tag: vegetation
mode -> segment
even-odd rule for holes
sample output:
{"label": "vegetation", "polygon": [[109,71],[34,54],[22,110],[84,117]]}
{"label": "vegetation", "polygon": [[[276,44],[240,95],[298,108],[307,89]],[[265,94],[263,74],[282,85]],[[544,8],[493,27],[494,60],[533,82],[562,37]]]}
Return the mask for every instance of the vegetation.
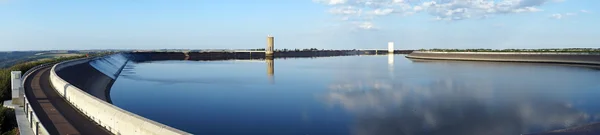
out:
{"label": "vegetation", "polygon": [[[62,61],[74,59],[81,58],[85,57],[85,55],[76,55],[78,56],[73,56],[53,58],[40,60],[36,61],[26,62],[14,65],[12,67],[0,69],[0,98],[3,99],[2,101],[11,99],[11,88],[10,71],[20,71],[24,73],[28,70],[38,65],[52,63],[57,63]],[[17,126],[15,117],[13,109],[8,108],[0,107],[0,131],[2,135],[8,134],[9,135],[13,134],[17,132],[16,127]],[[100,53],[96,55],[101,55]]]}
{"label": "vegetation", "polygon": [[0,52],[0,68],[5,68],[11,65],[25,61],[29,61],[31,60],[30,56],[35,56],[38,52],[33,51],[30,51],[26,52]]}
{"label": "vegetation", "polygon": [[7,68],[13,65],[30,61],[44,60],[48,59],[52,59],[56,58],[65,57],[79,56],[87,54],[92,55],[98,55],[102,54],[111,53],[121,52],[122,51],[114,50],[100,50],[84,51],[62,50],[64,51],[56,50],[54,51],[20,51],[4,52],[0,52],[0,68]]}
{"label": "vegetation", "polygon": [[1,107],[3,108],[0,108],[0,131],[2,134],[3,135],[15,135],[13,134],[17,133],[12,130],[16,130],[17,124],[14,109]]}
{"label": "vegetation", "polygon": [[445,52],[546,52],[567,53],[600,53],[600,48],[556,48],[554,49],[421,49],[418,51],[426,51]]}

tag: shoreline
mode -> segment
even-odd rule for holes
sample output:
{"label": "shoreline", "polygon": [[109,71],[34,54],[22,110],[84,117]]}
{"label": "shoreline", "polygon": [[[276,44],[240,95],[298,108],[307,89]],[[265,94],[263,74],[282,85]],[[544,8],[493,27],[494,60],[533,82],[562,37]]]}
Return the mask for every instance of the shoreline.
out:
{"label": "shoreline", "polygon": [[574,53],[526,53],[498,52],[429,52],[415,51],[405,56],[406,58],[413,59],[438,60],[470,61],[477,61],[500,62],[515,62],[538,63],[570,64],[593,65],[600,65],[600,55],[596,54]]}

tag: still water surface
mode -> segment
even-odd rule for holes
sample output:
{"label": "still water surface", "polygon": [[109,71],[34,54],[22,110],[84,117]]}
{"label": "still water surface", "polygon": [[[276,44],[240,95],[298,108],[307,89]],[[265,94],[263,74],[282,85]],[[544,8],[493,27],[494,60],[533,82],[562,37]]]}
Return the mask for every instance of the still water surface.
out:
{"label": "still water surface", "polygon": [[112,87],[111,97],[114,104],[124,109],[164,124],[195,134],[270,134],[274,135],[291,134],[305,135],[314,134],[400,135],[405,134],[418,135],[422,134],[435,135],[499,135],[528,133],[558,129],[600,121],[600,70],[592,68],[538,64],[497,63],[475,62],[450,62],[446,61],[428,62],[411,61],[402,55],[381,56],[356,56],[298,59],[285,59],[245,61],[159,61],[140,63],[129,63]]}

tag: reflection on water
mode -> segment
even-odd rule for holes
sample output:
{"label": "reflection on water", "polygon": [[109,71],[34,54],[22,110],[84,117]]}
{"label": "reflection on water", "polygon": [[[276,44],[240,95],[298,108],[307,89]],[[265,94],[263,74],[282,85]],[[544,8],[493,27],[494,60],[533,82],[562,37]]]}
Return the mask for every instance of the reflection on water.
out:
{"label": "reflection on water", "polygon": [[388,54],[388,74],[389,74],[391,79],[395,78],[394,77],[394,59],[395,55],[393,54]]}
{"label": "reflection on water", "polygon": [[[141,81],[148,81],[160,83],[164,84],[187,83],[203,83],[207,84],[211,83],[212,84],[219,83],[223,84],[230,83],[248,83],[246,82],[241,82],[231,81],[231,79],[225,78],[222,79],[218,78],[209,78],[211,79],[203,78],[196,78],[198,77],[190,78],[162,78],[158,77],[154,78],[150,78],[141,76],[136,73],[136,64],[128,64],[123,68],[123,72],[119,76],[134,80]],[[274,83],[274,59],[271,57],[264,60],[264,61],[267,65],[267,73],[268,79],[270,83]],[[238,62],[260,62],[263,60],[238,60]],[[187,61],[190,62],[195,62],[193,61]]]}
{"label": "reflection on water", "polygon": [[[214,61],[208,62],[170,61],[128,64],[121,76],[126,76],[116,81],[111,92],[113,103],[120,107],[156,121],[196,134],[342,134],[371,135],[497,135],[531,133],[564,128],[600,121],[599,93],[600,86],[597,82],[600,78],[600,70],[589,70],[584,68],[563,66],[531,64],[461,62],[413,62],[406,59],[401,55],[387,55],[387,63],[386,56],[358,56],[305,59],[267,59],[263,61]],[[274,77],[275,60],[277,61],[278,75]]]}
{"label": "reflection on water", "polygon": [[[584,124],[592,120],[589,114],[573,108],[569,103],[542,97],[532,94],[522,93],[518,95],[496,95],[510,93],[497,93],[485,83],[468,83],[449,80],[438,80],[438,81],[423,85],[405,84],[401,82],[390,83],[382,82],[365,82],[342,85],[335,85],[331,87],[331,91],[328,95],[327,101],[331,104],[338,104],[349,111],[355,114],[355,122],[352,129],[354,134],[363,135],[396,135],[400,134],[415,135],[423,134],[456,135],[500,135],[528,133],[534,131],[541,131]],[[501,99],[508,97],[512,99]]]}
{"label": "reflection on water", "polygon": [[269,78],[269,82],[274,83],[274,59],[272,57],[268,57],[265,61],[266,61],[267,67],[267,74]]}

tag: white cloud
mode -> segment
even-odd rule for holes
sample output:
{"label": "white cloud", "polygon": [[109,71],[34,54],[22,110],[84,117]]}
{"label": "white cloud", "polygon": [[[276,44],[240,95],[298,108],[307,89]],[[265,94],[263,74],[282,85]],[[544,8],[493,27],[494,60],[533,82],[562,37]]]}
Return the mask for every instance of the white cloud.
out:
{"label": "white cloud", "polygon": [[371,12],[372,14],[377,15],[387,15],[393,12],[395,10],[393,9],[387,8],[385,9],[376,9]]}
{"label": "white cloud", "polygon": [[350,6],[345,6],[343,7],[335,7],[330,9],[329,12],[329,13],[341,15],[360,15],[362,13],[362,9],[357,8]]}
{"label": "white cloud", "polygon": [[346,0],[313,0],[314,2],[327,4],[330,5],[337,5],[344,4],[348,1]]}
{"label": "white cloud", "polygon": [[376,30],[376,28],[372,22],[358,22],[360,23],[356,23],[358,27],[358,28],[366,30]]}
{"label": "white cloud", "polygon": [[[502,14],[513,14],[534,12],[543,11],[538,7],[549,2],[559,2],[555,0],[430,0],[426,1],[416,0],[314,0],[315,2],[330,6],[330,13],[337,15],[343,15],[342,18],[360,18],[365,21],[373,21],[375,20],[368,19],[364,20],[364,18],[373,18],[393,15],[406,16],[421,12],[427,13],[437,20],[455,21],[457,20],[486,18]],[[347,20],[354,20],[352,19],[344,19]]]}
{"label": "white cloud", "polygon": [[555,19],[563,19],[570,16],[574,16],[578,14],[574,13],[564,13],[562,14],[560,13],[556,13],[551,15],[548,17]]}
{"label": "white cloud", "polygon": [[518,13],[537,12],[542,10],[535,7],[540,6],[549,0],[507,0],[496,2],[497,1],[481,0],[454,0],[448,2],[442,3],[438,3],[434,1],[428,2],[424,2],[422,5],[427,8],[428,13],[436,18],[440,20],[445,20],[449,21],[456,20],[460,20],[472,18],[484,18],[492,16],[498,14],[513,14]]}
{"label": "white cloud", "polygon": [[413,9],[415,12],[419,12],[423,10],[423,7],[419,6],[414,6]]}
{"label": "white cloud", "polygon": [[549,17],[556,19],[562,19],[563,15],[561,14],[553,14]]}
{"label": "white cloud", "polygon": [[590,11],[586,10],[580,10],[581,13],[592,13]]}

